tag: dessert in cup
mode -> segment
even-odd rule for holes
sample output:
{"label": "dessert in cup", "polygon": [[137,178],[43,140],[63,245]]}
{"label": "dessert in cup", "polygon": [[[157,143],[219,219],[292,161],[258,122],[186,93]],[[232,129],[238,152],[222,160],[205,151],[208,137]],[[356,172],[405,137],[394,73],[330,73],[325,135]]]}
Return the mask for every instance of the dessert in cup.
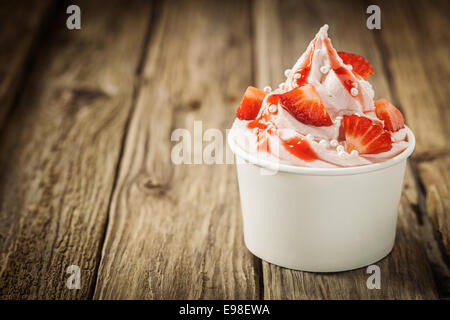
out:
{"label": "dessert in cup", "polygon": [[244,238],[248,249],[257,256],[269,262],[288,268],[317,272],[331,272],[348,270],[372,264],[389,254],[394,244],[397,215],[407,157],[412,153],[415,143],[414,135],[404,123],[403,114],[385,98],[375,99],[374,89],[366,79],[373,74],[372,66],[360,55],[335,51],[327,34],[328,26],[324,25],[292,68],[285,71],[287,79],[277,89],[248,87],[236,113],[236,118],[227,140],[236,157],[237,169],[244,225]]}

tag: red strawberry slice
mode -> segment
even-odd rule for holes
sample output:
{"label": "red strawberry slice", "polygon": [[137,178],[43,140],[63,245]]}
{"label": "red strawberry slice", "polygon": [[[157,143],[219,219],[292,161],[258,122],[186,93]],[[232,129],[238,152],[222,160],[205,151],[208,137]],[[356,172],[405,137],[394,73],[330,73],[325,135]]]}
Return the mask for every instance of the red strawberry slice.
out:
{"label": "red strawberry slice", "polygon": [[379,119],[384,121],[384,125],[386,129],[394,132],[400,130],[398,129],[404,128],[404,118],[401,112],[394,106],[390,102],[383,98],[375,101],[375,110],[376,114]]}
{"label": "red strawberry slice", "polygon": [[296,88],[290,91],[280,95],[280,104],[299,121],[305,124],[317,126],[328,126],[332,125],[331,119],[313,86],[308,84],[304,86]]}
{"label": "red strawberry slice", "polygon": [[349,64],[353,67],[352,71],[355,73],[359,74],[361,76],[365,79],[366,79],[371,76],[374,72],[372,67],[366,59],[359,55],[345,52],[338,52],[338,54],[341,58],[345,64]]}
{"label": "red strawberry slice", "polygon": [[235,116],[241,120],[254,120],[257,116],[261,107],[264,97],[267,94],[255,87],[249,86],[245,92],[245,93],[238,108]]}
{"label": "red strawberry slice", "polygon": [[374,154],[389,151],[392,147],[391,134],[383,129],[381,125],[373,121],[368,118],[355,115],[346,116],[343,117],[343,121],[346,143],[346,149],[348,153],[355,149],[357,151],[361,154]]}

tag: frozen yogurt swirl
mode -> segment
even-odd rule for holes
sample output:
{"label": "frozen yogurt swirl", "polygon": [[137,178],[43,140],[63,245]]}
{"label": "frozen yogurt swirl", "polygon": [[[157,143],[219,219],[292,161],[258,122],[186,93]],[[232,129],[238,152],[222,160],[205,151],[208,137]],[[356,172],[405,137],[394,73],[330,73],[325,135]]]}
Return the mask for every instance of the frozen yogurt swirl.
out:
{"label": "frozen yogurt swirl", "polygon": [[[250,110],[256,103],[247,93],[238,109],[238,115],[231,130],[229,138],[234,140],[235,144],[247,152],[261,158],[292,165],[311,167],[341,167],[358,166],[385,161],[400,153],[408,147],[407,134],[408,128],[404,126],[401,112],[384,99],[374,102],[374,90],[360,70],[361,66],[367,66],[372,74],[371,66],[361,57],[350,54],[341,55],[333,47],[327,33],[329,25],[324,25],[292,68],[285,71],[286,81],[273,91],[266,89],[258,105],[259,110]],[[342,57],[350,57],[354,63],[345,63]],[[251,112],[255,114],[256,118],[251,117]]]}

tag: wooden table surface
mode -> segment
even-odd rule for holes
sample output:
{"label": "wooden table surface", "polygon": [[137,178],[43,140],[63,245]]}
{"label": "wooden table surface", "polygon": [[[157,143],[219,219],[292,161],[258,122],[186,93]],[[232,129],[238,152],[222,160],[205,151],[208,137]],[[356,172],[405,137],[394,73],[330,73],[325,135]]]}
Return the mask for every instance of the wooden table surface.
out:
{"label": "wooden table surface", "polygon": [[[68,3],[50,0],[32,1],[1,1],[0,11],[0,298],[5,299],[383,299],[444,299],[450,297],[450,214],[449,78],[450,72],[449,1],[378,1],[382,19],[382,30],[368,30],[366,8],[372,1],[258,1],[179,1],[149,2],[138,0],[74,1],[81,9],[81,30],[67,30],[66,25]],[[381,289],[369,290],[366,285],[368,275],[365,268],[347,272],[319,274],[294,271],[267,263],[253,256],[244,246],[236,173],[233,165],[174,165],[170,160],[172,130],[179,128],[193,129],[194,120],[203,120],[203,129],[218,128],[224,131],[231,126],[239,99],[248,85],[275,86],[283,79],[283,70],[291,66],[324,22],[330,25],[330,35],[337,49],[361,54],[373,64],[375,74],[370,80],[378,97],[385,97],[400,107],[417,138],[416,150],[409,162],[400,206],[396,244],[391,254],[377,264],[381,271]],[[69,290],[66,286],[68,265],[79,265],[81,272],[81,289]]]}

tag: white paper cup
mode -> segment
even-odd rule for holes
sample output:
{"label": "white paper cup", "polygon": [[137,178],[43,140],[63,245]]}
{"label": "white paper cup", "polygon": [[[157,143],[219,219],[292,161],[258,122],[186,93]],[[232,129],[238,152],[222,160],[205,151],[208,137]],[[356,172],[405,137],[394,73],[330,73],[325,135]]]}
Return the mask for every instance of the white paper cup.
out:
{"label": "white paper cup", "polygon": [[[395,239],[397,216],[407,158],[413,151],[415,144],[415,137],[408,127],[408,139],[410,143],[407,149],[400,154],[385,162],[363,166],[344,168],[308,168],[278,164],[256,158],[239,148],[229,136],[228,143],[235,155],[239,185],[244,227],[244,238],[247,248],[256,256],[271,263],[284,267],[299,270],[315,272],[336,272],[354,269],[375,263],[389,254],[393,247]],[[277,170],[277,174],[267,175],[261,174],[261,168]]]}

